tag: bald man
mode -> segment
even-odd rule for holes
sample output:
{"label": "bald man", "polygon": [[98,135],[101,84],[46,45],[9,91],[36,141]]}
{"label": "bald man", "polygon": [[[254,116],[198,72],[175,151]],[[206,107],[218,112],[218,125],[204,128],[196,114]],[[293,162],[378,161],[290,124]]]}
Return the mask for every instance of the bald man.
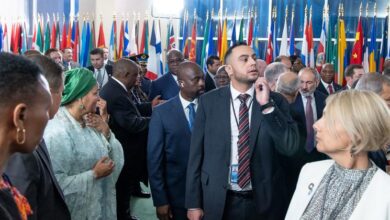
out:
{"label": "bald man", "polygon": [[298,76],[296,73],[292,72],[286,72],[281,74],[278,78],[276,82],[276,89],[275,91],[281,94],[290,104],[295,102],[295,100],[299,91],[300,86]]}
{"label": "bald man", "polygon": [[140,192],[140,180],[147,184],[146,151],[146,147],[148,127],[150,119],[149,117],[142,117],[136,106],[128,96],[128,92],[135,84],[139,73],[137,65],[133,61],[126,59],[121,59],[113,65],[113,75],[103,87],[100,92],[100,96],[107,101],[107,110],[110,115],[110,127],[116,137],[122,145],[125,158],[124,166],[116,184],[117,196],[117,213],[118,219],[137,219],[130,215],[130,198],[132,194]]}
{"label": "bald man", "polygon": [[320,73],[321,77],[321,80],[317,88],[317,90],[328,96],[329,95],[334,93],[343,89],[342,86],[334,82],[334,77],[336,73],[334,67],[334,65],[330,63],[327,63],[323,65],[323,66]]}
{"label": "bald man", "polygon": [[184,204],[184,200],[186,176],[186,172],[189,154],[190,142],[194,119],[198,103],[198,97],[205,91],[205,86],[204,75],[200,66],[192,62],[184,62],[179,65],[179,70],[177,75],[180,88],[179,94],[167,102],[157,107],[153,112],[150,124],[147,153],[148,170],[154,205],[156,209],[158,219],[167,219],[186,220],[186,210]]}
{"label": "bald man", "polygon": [[179,51],[174,49],[167,52],[167,61],[169,72],[164,74],[163,76],[152,82],[150,90],[149,99],[151,100],[157,96],[160,95],[162,100],[167,100],[175,96],[179,93],[179,86],[177,80],[177,76],[179,64],[184,61],[184,57],[182,53]]}

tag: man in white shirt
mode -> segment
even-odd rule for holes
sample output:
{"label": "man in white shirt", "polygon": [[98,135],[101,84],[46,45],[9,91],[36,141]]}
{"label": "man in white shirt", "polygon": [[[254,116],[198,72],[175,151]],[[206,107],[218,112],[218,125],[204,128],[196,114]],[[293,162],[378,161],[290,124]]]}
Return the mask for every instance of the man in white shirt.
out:
{"label": "man in white shirt", "polygon": [[320,83],[317,88],[317,90],[328,96],[329,95],[341,90],[342,90],[342,86],[334,82],[334,77],[336,73],[334,68],[333,64],[327,63],[323,65],[320,75],[321,75],[321,79]]}

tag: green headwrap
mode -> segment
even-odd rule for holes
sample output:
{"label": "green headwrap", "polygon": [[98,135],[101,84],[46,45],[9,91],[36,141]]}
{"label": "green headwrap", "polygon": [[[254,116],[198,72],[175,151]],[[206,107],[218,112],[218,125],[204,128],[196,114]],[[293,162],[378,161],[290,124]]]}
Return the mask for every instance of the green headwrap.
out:
{"label": "green headwrap", "polygon": [[65,72],[65,82],[63,94],[61,102],[61,106],[67,105],[75,100],[84,96],[96,85],[97,85],[97,82],[93,75],[92,71],[89,70],[85,68],[76,68]]}

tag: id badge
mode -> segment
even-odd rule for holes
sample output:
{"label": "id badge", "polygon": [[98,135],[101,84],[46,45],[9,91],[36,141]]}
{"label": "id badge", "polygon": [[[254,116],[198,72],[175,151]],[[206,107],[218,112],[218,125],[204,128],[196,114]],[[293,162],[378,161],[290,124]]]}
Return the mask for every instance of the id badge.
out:
{"label": "id badge", "polygon": [[237,184],[238,180],[238,166],[237,164],[233,164],[231,165],[231,169],[230,182],[236,184]]}

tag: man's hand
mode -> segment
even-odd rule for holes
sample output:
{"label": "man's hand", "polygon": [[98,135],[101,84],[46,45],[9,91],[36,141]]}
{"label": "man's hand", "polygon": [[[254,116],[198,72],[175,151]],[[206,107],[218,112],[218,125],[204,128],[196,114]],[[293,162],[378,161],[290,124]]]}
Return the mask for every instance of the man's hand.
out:
{"label": "man's hand", "polygon": [[204,214],[202,209],[189,209],[187,212],[187,218],[190,220],[201,220],[203,218],[203,214]]}
{"label": "man's hand", "polygon": [[256,94],[256,98],[257,102],[261,105],[264,105],[268,103],[269,102],[270,90],[269,86],[264,77],[259,77],[255,83]]}
{"label": "man's hand", "polygon": [[156,207],[156,213],[159,220],[169,220],[173,218],[173,216],[169,205],[162,205],[164,206],[160,206]]}

